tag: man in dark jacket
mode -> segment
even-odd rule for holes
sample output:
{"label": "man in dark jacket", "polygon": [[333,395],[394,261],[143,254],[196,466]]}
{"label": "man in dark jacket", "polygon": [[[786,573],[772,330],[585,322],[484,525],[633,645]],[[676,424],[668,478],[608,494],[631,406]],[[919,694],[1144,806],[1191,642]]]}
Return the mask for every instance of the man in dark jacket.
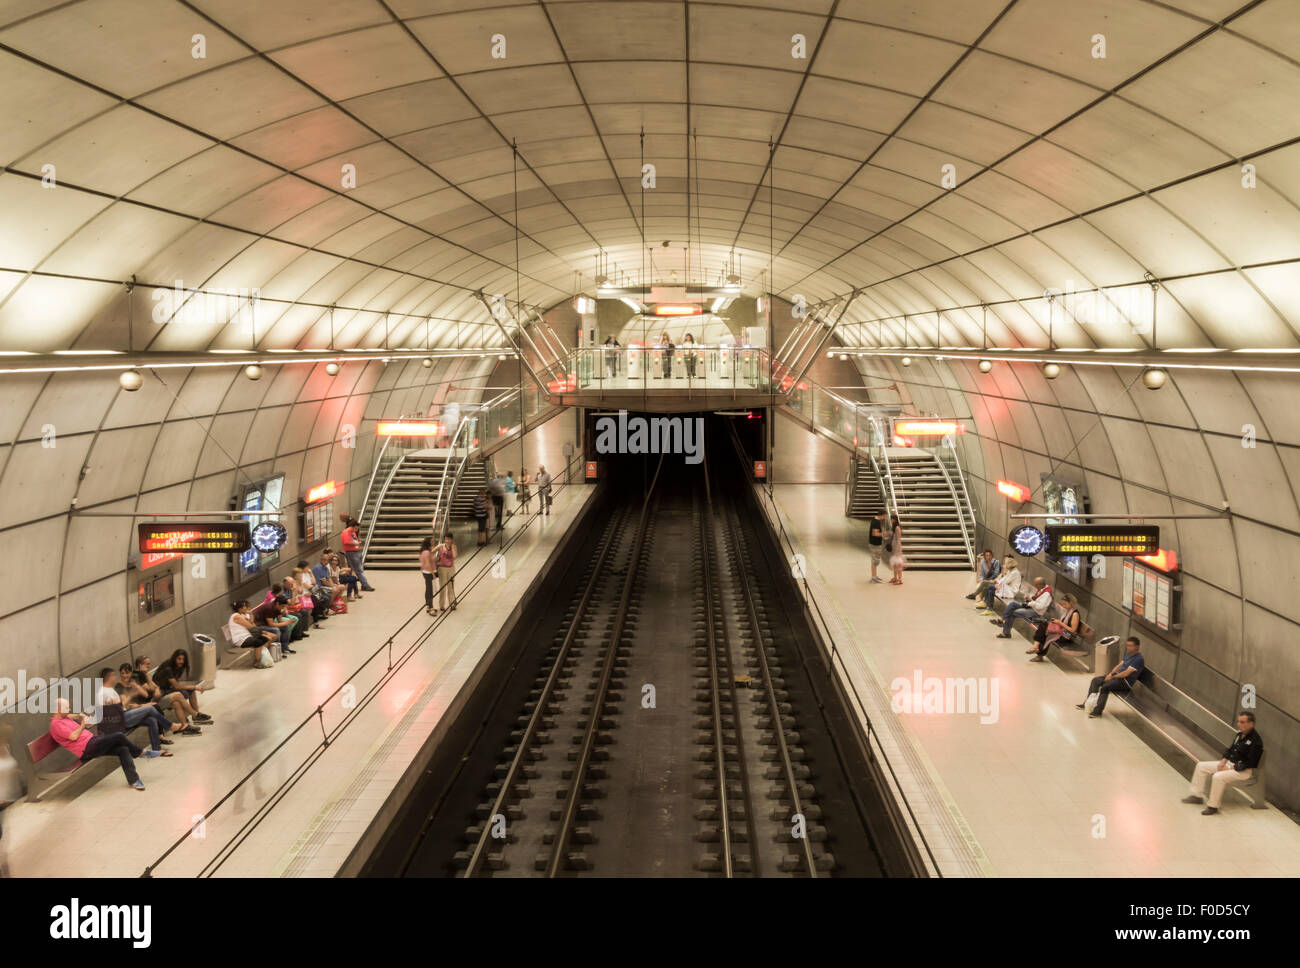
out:
{"label": "man in dark jacket", "polygon": [[1262,738],[1255,728],[1255,716],[1251,712],[1241,711],[1236,721],[1238,731],[1232,744],[1224,751],[1222,759],[1218,761],[1197,762],[1191,779],[1190,794],[1181,802],[1195,804],[1204,802],[1206,784],[1209,783],[1208,803],[1202,815],[1217,815],[1227,785],[1244,782],[1252,778],[1259,765],[1263,750]]}

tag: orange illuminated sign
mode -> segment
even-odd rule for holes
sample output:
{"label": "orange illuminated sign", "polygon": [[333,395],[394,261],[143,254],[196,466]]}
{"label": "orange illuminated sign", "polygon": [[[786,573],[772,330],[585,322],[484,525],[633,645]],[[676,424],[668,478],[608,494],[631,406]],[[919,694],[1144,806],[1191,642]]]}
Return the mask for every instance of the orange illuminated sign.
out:
{"label": "orange illuminated sign", "polygon": [[598,476],[598,461],[587,461],[585,464],[585,475],[587,480],[595,480]]}
{"label": "orange illuminated sign", "polygon": [[659,304],[654,307],[653,311],[655,316],[686,316],[703,314],[702,306],[690,304]]}
{"label": "orange illuminated sign", "polygon": [[304,501],[305,504],[314,504],[334,497],[344,489],[344,483],[331,480],[310,488]]}
{"label": "orange illuminated sign", "polygon": [[1167,573],[1177,571],[1179,566],[1177,555],[1173,550],[1160,548],[1156,554],[1135,556],[1137,560],[1142,562],[1162,572]]}
{"label": "orange illuminated sign", "polygon": [[757,479],[766,479],[767,462],[763,461],[755,461],[753,465],[754,469],[754,477]]}
{"label": "orange illuminated sign", "polygon": [[233,553],[245,551],[251,546],[249,525],[247,521],[192,523],[177,527],[155,523],[142,523],[138,525],[138,547],[143,557],[152,554],[176,555],[186,553]]}
{"label": "orange illuminated sign", "polygon": [[1028,501],[1031,493],[1029,488],[1023,485],[1013,482],[1002,480],[998,480],[996,485],[998,492],[1004,495],[1010,499],[1022,503]]}
{"label": "orange illuminated sign", "polygon": [[377,427],[376,432],[378,436],[432,436],[441,434],[442,430],[439,424],[432,422],[395,422],[380,422]]}
{"label": "orange illuminated sign", "polygon": [[943,436],[965,433],[965,422],[937,420],[894,420],[894,434],[899,435],[924,436]]}

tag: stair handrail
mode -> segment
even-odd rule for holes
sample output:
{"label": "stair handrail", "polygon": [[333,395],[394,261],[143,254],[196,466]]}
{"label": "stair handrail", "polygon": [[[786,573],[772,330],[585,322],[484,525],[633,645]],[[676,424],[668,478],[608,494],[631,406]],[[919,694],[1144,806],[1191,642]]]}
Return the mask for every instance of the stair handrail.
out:
{"label": "stair handrail", "polygon": [[[375,479],[378,474],[385,452],[397,437],[393,436],[387,436],[376,457],[363,499],[363,503],[357,515],[359,520],[365,520],[366,511],[370,503],[370,497],[373,492]],[[405,420],[420,417],[418,413],[400,414],[396,422],[400,423]]]}
{"label": "stair handrail", "polygon": [[[462,417],[450,442],[448,458],[444,466],[440,481],[430,526],[432,534],[437,541],[439,534],[439,521],[440,513],[445,518],[444,512],[449,509],[460,474],[469,458],[471,449],[468,437],[472,420],[468,415]],[[462,434],[466,435],[464,456],[458,465],[453,475],[453,484],[450,490],[446,491],[448,473],[457,451],[457,441],[461,439]],[[447,494],[447,502],[445,508],[443,502],[444,490]]]}
{"label": "stair handrail", "polygon": [[[950,474],[942,457],[930,452],[944,477],[955,504],[962,535],[967,552],[969,564],[974,568],[975,560],[973,544],[965,522],[965,507],[961,502],[962,498],[958,494]],[[957,468],[960,479],[960,465]],[[963,479],[962,484],[963,492],[965,487]]]}
{"label": "stair handrail", "polygon": [[375,513],[371,516],[367,525],[361,553],[363,562],[367,554],[382,503],[388,489],[398,470],[403,464],[409,455],[403,453],[394,464],[385,479],[375,504]]}
{"label": "stair handrail", "polygon": [[[892,471],[889,461],[887,450],[889,439],[885,434],[876,416],[872,415],[870,419],[875,435],[879,441],[880,458],[884,468],[883,478],[888,487],[889,505],[892,509],[892,513],[899,516],[900,520],[902,516],[899,507],[894,487]],[[875,460],[874,454],[871,459]]]}

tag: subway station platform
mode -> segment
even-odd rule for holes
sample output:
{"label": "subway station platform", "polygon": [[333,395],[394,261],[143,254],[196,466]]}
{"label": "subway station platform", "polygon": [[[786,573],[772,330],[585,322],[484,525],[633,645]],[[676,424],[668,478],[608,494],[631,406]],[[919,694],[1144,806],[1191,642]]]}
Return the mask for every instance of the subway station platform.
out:
{"label": "subway station platform", "polygon": [[[1096,721],[1074,707],[1086,695],[1090,673],[1069,671],[1052,662],[1029,663],[1023,636],[1003,640],[965,597],[971,586],[970,572],[907,571],[902,585],[871,584],[867,542],[868,523],[838,514],[843,489],[837,485],[787,485],[773,488],[784,527],[802,556],[812,594],[842,632],[834,637],[873,721],[891,744],[902,783],[943,876],[1058,877],[1300,877],[1300,826],[1277,808],[1255,811],[1230,794],[1220,815],[1208,817],[1181,801],[1188,782],[1122,723],[1129,710],[1116,698]],[[890,714],[890,685],[897,677],[912,680],[919,669],[923,677],[981,677],[998,682],[997,721],[982,724],[979,714]]]}
{"label": "subway station platform", "polygon": [[[202,694],[202,708],[216,721],[198,736],[174,736],[173,758],[136,759],[146,791],[130,791],[117,769],[78,797],[17,804],[5,812],[4,843],[10,875],[24,877],[96,878],[138,876],[190,829],[194,833],[150,873],[156,877],[193,877],[201,872],[222,877],[326,877],[336,875],[460,692],[500,629],[516,612],[520,598],[546,564],[594,490],[577,485],[557,488],[552,516],[539,519],[535,497],[529,525],[505,553],[504,577],[487,576],[466,593],[469,580],[488,564],[497,542],[476,550],[473,530],[459,533],[458,609],[438,620],[423,614],[423,583],[418,570],[370,572],[376,590],[295,645],[299,651],[268,670],[237,669],[218,672],[217,687]],[[392,655],[399,658],[432,623],[437,631],[382,687],[343,732],[333,737],[298,783],[281,790],[321,742],[322,730],[316,721],[294,734],[295,727],[344,682],[353,682],[358,698],[366,695],[387,667],[382,657],[349,680],[364,658],[379,648],[414,611],[415,619],[393,638]],[[332,732],[344,715],[342,695],[324,708],[323,725]],[[504,530],[507,542],[519,527],[517,516]]]}

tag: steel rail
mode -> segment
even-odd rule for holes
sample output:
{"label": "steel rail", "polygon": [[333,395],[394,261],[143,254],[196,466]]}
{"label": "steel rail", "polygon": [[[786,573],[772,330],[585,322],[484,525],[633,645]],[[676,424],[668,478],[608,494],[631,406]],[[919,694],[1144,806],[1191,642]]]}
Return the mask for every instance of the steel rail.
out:
{"label": "steel rail", "polygon": [[626,521],[625,517],[610,522],[588,581],[568,628],[560,649],[526,726],[488,817],[484,818],[483,828],[462,876],[466,878],[473,877],[486,858],[491,839],[492,817],[503,813],[527,756],[555,687],[599,581],[604,577],[604,565],[615,545]]}
{"label": "steel rail", "polygon": [[754,593],[747,571],[738,558],[743,547],[743,537],[740,531],[740,520],[733,507],[727,506],[723,513],[736,546],[738,565],[736,576],[749,617],[773,725],[773,730],[781,760],[781,764],[789,790],[793,814],[803,816],[805,820],[805,836],[800,839],[803,858],[810,878],[817,878],[816,862],[812,852],[811,839],[807,835],[807,825],[782,724],[780,711],[767,658],[766,647],[759,622]]}
{"label": "steel rail", "polygon": [[600,681],[595,691],[590,714],[578,757],[573,768],[571,782],[560,824],[555,836],[546,875],[550,879],[557,876],[564,861],[591,755],[594,748],[602,712],[605,703],[614,664],[626,620],[631,593],[636,581],[639,561],[642,555],[651,519],[650,511],[652,502],[657,506],[658,496],[656,486],[663,464],[662,454],[642,505],[616,614],[612,626],[609,645],[602,664]]}

